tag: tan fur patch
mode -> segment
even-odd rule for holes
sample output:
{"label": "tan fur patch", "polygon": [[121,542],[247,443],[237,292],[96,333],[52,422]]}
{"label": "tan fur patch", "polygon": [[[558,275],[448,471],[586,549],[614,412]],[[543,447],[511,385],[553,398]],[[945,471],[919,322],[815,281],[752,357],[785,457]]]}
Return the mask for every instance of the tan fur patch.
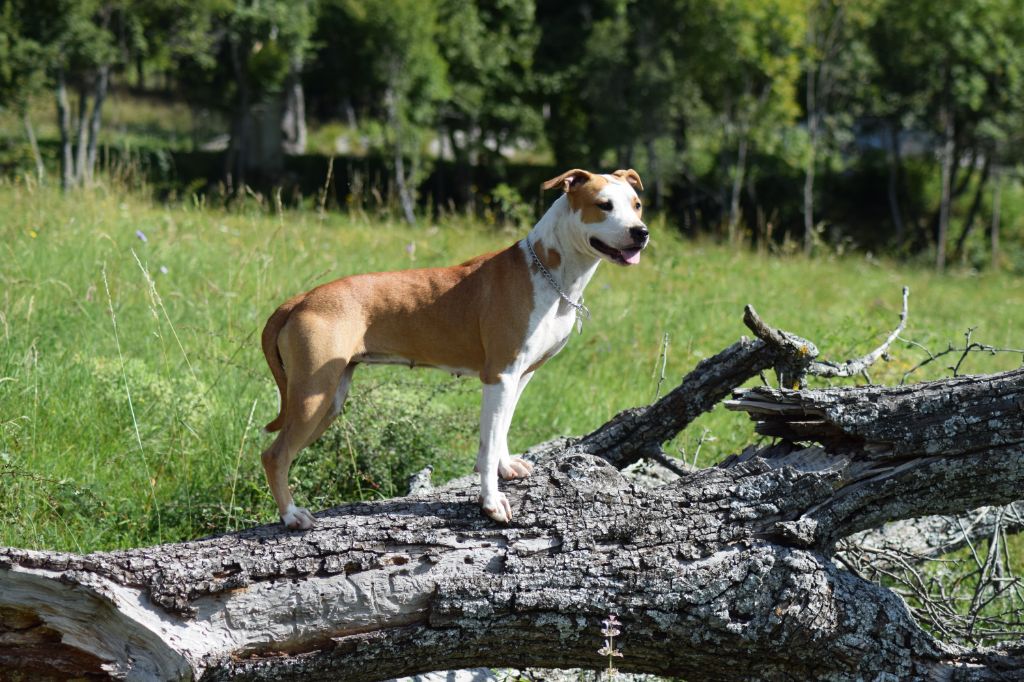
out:
{"label": "tan fur patch", "polygon": [[599,200],[596,195],[608,184],[608,178],[594,174],[586,183],[572,189],[567,195],[570,206],[574,212],[581,211],[581,222],[588,224],[598,223],[604,220],[608,214],[598,206]]}
{"label": "tan fur patch", "polygon": [[632,186],[633,186],[636,191],[643,191],[643,186],[639,174],[634,169],[620,170],[613,171],[612,175],[623,180]]}
{"label": "tan fur patch", "polygon": [[[540,240],[533,244],[534,250],[542,264],[549,270],[557,268],[560,264],[562,259],[559,251],[552,247],[551,248],[545,247],[542,241]],[[531,266],[534,271],[539,270],[533,263]]]}
{"label": "tan fur patch", "polygon": [[361,354],[375,354],[401,357],[416,365],[463,368],[477,372],[485,383],[497,383],[499,373],[512,363],[524,343],[532,307],[532,282],[522,250],[515,244],[505,250],[477,257],[458,266],[356,275],[334,281],[310,291],[294,310],[290,319],[312,316],[332,320],[335,332],[324,336],[335,343],[355,339],[362,340],[358,346],[331,348],[313,354],[348,359]]}
{"label": "tan fur patch", "polygon": [[541,188],[545,190],[560,186],[567,193],[576,187],[586,182],[592,175],[589,171],[578,169],[573,169],[563,173],[556,177],[542,183]]}

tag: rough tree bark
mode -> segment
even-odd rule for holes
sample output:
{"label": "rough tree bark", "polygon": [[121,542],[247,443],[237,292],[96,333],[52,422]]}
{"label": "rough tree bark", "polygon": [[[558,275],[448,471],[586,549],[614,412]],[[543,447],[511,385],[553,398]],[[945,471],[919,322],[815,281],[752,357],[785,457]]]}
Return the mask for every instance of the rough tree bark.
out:
{"label": "rough tree bark", "polygon": [[0,666],[40,677],[82,676],[172,679],[275,679],[373,680],[437,669],[477,666],[601,668],[599,620],[615,612],[624,623],[618,669],[702,679],[963,680],[1021,679],[1024,645],[976,651],[937,641],[919,627],[898,595],[835,564],[836,542],[891,520],[967,510],[1019,500],[1024,470],[1024,371],[891,388],[874,386],[808,391],[759,388],[737,391],[728,407],[749,412],[759,433],[782,439],[656,488],[643,488],[624,479],[618,468],[642,456],[660,456],[660,444],[759,371],[774,367],[792,373],[797,362],[808,368],[817,352],[808,341],[762,326],[760,340],[743,340],[699,364],[676,389],[651,406],[628,410],[585,438],[554,441],[529,453],[538,462],[532,477],[505,485],[516,515],[511,525],[499,525],[479,515],[475,486],[467,479],[400,499],[346,505],[320,513],[314,531],[286,532],[277,524],[187,543],[81,556],[0,547]]}

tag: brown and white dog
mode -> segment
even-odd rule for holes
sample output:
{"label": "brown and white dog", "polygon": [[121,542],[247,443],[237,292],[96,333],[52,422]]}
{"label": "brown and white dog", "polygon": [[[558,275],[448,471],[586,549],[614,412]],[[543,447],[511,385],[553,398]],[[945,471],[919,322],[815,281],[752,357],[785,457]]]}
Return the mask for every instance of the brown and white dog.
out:
{"label": "brown and white dog", "polygon": [[602,258],[621,265],[636,264],[649,239],[636,190],[642,190],[641,178],[632,168],[605,175],[574,169],[544,183],[543,189],[562,187],[563,193],[524,239],[501,251],[477,257],[456,266],[348,276],[320,286],[283,303],[268,320],[262,335],[262,347],[281,394],[281,412],[265,429],[281,432],[261,457],[283,523],[294,530],[313,527],[313,515],[295,505],[287,483],[289,467],[299,451],[319,438],[342,409],[357,364],[397,364],[434,367],[460,375],[476,374],[484,382],[477,467],[481,477],[481,502],[484,513],[502,523],[513,517],[508,500],[498,489],[498,476],[506,480],[529,476],[533,465],[508,453],[507,436],[515,406],[535,370],[565,346],[582,309],[581,296]]}

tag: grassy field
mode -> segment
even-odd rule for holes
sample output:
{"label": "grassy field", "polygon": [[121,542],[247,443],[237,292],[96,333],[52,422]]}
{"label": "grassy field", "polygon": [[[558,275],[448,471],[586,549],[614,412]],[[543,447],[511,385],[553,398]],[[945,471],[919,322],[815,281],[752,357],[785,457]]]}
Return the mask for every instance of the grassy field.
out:
{"label": "grassy field", "polygon": [[[0,544],[83,551],[183,539],[274,519],[258,456],[269,440],[260,430],[277,412],[277,393],[258,347],[258,335],[268,314],[289,295],[335,277],[356,272],[446,264],[513,242],[527,229],[487,229],[459,220],[410,228],[364,216],[302,212],[271,214],[254,206],[227,211],[187,205],[166,206],[104,187],[67,197],[52,189],[7,182],[0,191]],[[901,285],[911,286],[910,320],[905,337],[937,352],[962,341],[970,326],[975,340],[999,346],[1024,348],[1024,280],[997,274],[952,273],[945,276],[860,257],[771,257],[679,238],[670,226],[654,223],[654,242],[638,268],[602,267],[587,292],[593,320],[530,384],[512,425],[511,446],[517,450],[556,435],[585,433],[626,407],[648,402],[658,393],[663,339],[668,338],[664,393],[696,362],[717,352],[746,332],[741,322],[743,304],[752,303],[767,321],[816,341],[825,358],[841,360],[873,349],[897,322]],[[351,499],[400,494],[406,474],[432,462],[440,479],[471,472],[475,453],[479,382],[428,371],[370,367],[359,371],[346,413],[318,445],[302,454],[292,472],[300,501],[317,509]],[[753,439],[747,420],[718,408],[681,435],[669,450],[707,465]],[[871,379],[891,383],[926,356],[918,346],[901,342]],[[996,371],[1021,364],[1020,354],[968,357],[962,372]],[[916,380],[946,375],[953,356],[913,374]]]}

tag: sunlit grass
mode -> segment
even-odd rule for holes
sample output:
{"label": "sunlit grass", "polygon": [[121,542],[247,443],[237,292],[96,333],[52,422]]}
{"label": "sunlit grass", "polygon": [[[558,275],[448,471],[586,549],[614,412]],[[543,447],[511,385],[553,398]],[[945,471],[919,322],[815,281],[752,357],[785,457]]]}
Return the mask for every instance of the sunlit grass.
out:
{"label": "sunlit grass", "polygon": [[[277,413],[277,393],[259,349],[258,335],[266,318],[284,298],[320,282],[355,272],[449,264],[514,242],[525,230],[488,230],[461,220],[412,228],[356,215],[202,209],[188,205],[165,207],[106,187],[67,197],[52,189],[7,183],[0,192],[0,544],[86,550],[187,538],[272,519],[274,511],[257,457],[269,439],[259,429]],[[1006,275],[955,273],[940,278],[929,272],[862,258],[775,258],[679,238],[671,226],[655,223],[653,244],[637,268],[602,266],[586,294],[593,317],[560,355],[543,367],[526,392],[512,425],[511,446],[517,450],[556,435],[586,433],[624,408],[652,401],[658,388],[662,340],[669,335],[664,394],[700,359],[711,356],[747,332],[741,322],[743,304],[752,303],[767,322],[816,341],[824,357],[839,361],[868,352],[883,339],[898,321],[901,285],[910,285],[910,320],[904,336],[939,352],[973,326],[974,339],[998,346],[1024,347],[1024,283]],[[433,458],[440,478],[472,471],[479,390],[477,381],[395,368],[363,368],[357,373],[350,411],[326,443],[300,457],[292,473],[312,506],[400,492],[404,468]],[[747,418],[717,408],[667,447],[690,458],[703,437],[698,464],[707,465],[754,439]],[[925,355],[901,342],[892,349],[893,360],[871,371],[875,382],[896,382]],[[965,372],[994,371],[1020,365],[1020,355],[969,357]],[[953,357],[913,375],[917,379],[947,375]],[[439,427],[420,431],[410,415],[421,415]]]}

